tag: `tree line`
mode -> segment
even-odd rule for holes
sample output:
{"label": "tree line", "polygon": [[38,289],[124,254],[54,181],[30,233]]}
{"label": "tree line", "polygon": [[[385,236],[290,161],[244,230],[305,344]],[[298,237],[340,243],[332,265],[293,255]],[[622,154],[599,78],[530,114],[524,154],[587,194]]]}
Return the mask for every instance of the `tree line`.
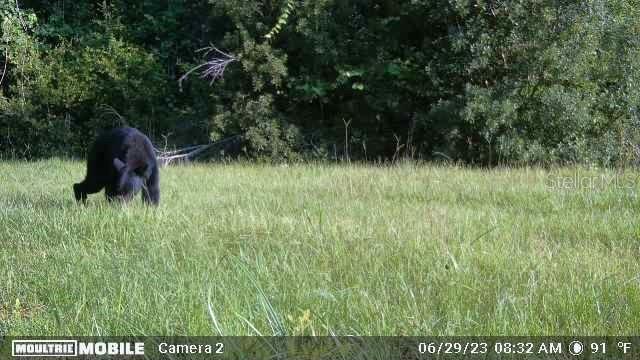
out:
{"label": "tree line", "polygon": [[[207,143],[239,135],[241,144],[217,150],[212,154],[283,160],[326,159],[390,160],[402,157],[457,160],[473,164],[592,163],[611,166],[634,163],[639,154],[640,7],[636,0],[239,0],[44,1],[0,0],[2,23],[0,45],[0,157],[32,158],[83,155],[94,136],[104,129],[123,124],[134,126],[149,134],[159,148]],[[221,53],[229,55],[224,73],[203,73],[217,60],[224,59]]]}

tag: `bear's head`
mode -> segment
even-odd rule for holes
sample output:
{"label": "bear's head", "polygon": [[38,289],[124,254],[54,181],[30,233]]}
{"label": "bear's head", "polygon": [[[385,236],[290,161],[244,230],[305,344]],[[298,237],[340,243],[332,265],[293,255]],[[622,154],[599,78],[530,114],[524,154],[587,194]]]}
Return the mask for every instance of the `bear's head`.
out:
{"label": "bear's head", "polygon": [[126,202],[131,200],[144,186],[144,181],[141,175],[139,174],[140,170],[137,168],[129,165],[117,158],[113,158],[113,164],[116,170],[117,170],[118,178],[115,191],[118,198]]}

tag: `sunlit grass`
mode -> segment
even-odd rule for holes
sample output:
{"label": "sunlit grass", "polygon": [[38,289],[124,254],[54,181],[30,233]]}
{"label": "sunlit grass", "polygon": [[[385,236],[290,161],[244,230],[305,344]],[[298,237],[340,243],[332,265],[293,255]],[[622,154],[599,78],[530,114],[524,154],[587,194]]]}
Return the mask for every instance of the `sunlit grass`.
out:
{"label": "sunlit grass", "polygon": [[0,335],[150,335],[173,334],[202,335],[295,335],[310,334],[393,335],[418,334],[441,335],[636,334],[640,324],[640,229],[637,173],[574,169],[509,169],[487,170],[405,164],[392,167],[320,165],[281,166],[235,165],[204,165],[163,168],[161,181],[162,197],[159,209],[146,209],[138,199],[132,206],[107,205],[103,194],[92,195],[86,207],[75,205],[70,186],[83,178],[83,163],[52,160],[32,163],[0,162]]}

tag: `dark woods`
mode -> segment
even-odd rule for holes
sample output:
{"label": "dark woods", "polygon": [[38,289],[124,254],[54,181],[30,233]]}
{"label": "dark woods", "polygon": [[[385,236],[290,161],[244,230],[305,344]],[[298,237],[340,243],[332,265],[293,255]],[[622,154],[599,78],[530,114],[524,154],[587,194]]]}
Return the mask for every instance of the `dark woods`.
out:
{"label": "dark woods", "polygon": [[[582,162],[610,165],[634,163],[639,141],[640,11],[628,0],[546,1],[417,0],[413,1],[319,0],[238,1],[234,0],[158,1],[30,1],[0,0],[2,35],[0,42],[0,157],[29,158],[84,155],[91,140],[104,129],[125,125],[137,127],[150,135],[157,147],[172,147],[212,142],[240,134],[243,142],[227,153],[278,160],[312,159],[392,160],[404,157],[460,160],[476,164]],[[199,50],[212,44],[237,58],[213,84],[194,73],[178,86],[178,80],[194,67],[208,60]],[[121,118],[107,109],[116,109]]]}

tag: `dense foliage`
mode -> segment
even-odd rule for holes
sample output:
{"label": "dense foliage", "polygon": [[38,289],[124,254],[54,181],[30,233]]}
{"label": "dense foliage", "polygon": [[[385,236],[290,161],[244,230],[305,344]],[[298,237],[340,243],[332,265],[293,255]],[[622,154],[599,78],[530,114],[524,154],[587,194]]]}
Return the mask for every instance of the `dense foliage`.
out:
{"label": "dense foliage", "polygon": [[[102,129],[126,122],[150,134],[158,147],[202,143],[241,133],[244,155],[280,159],[322,158],[391,159],[401,156],[457,159],[481,164],[512,163],[586,162],[611,165],[632,163],[638,155],[640,83],[640,11],[636,0],[408,0],[270,0],[64,1],[0,0],[2,31],[0,39],[0,71],[6,66],[0,87],[0,155],[31,158],[84,153],[88,140]],[[237,58],[211,87],[208,80],[190,76],[178,87],[178,78],[208,59],[197,50],[212,44]]]}

